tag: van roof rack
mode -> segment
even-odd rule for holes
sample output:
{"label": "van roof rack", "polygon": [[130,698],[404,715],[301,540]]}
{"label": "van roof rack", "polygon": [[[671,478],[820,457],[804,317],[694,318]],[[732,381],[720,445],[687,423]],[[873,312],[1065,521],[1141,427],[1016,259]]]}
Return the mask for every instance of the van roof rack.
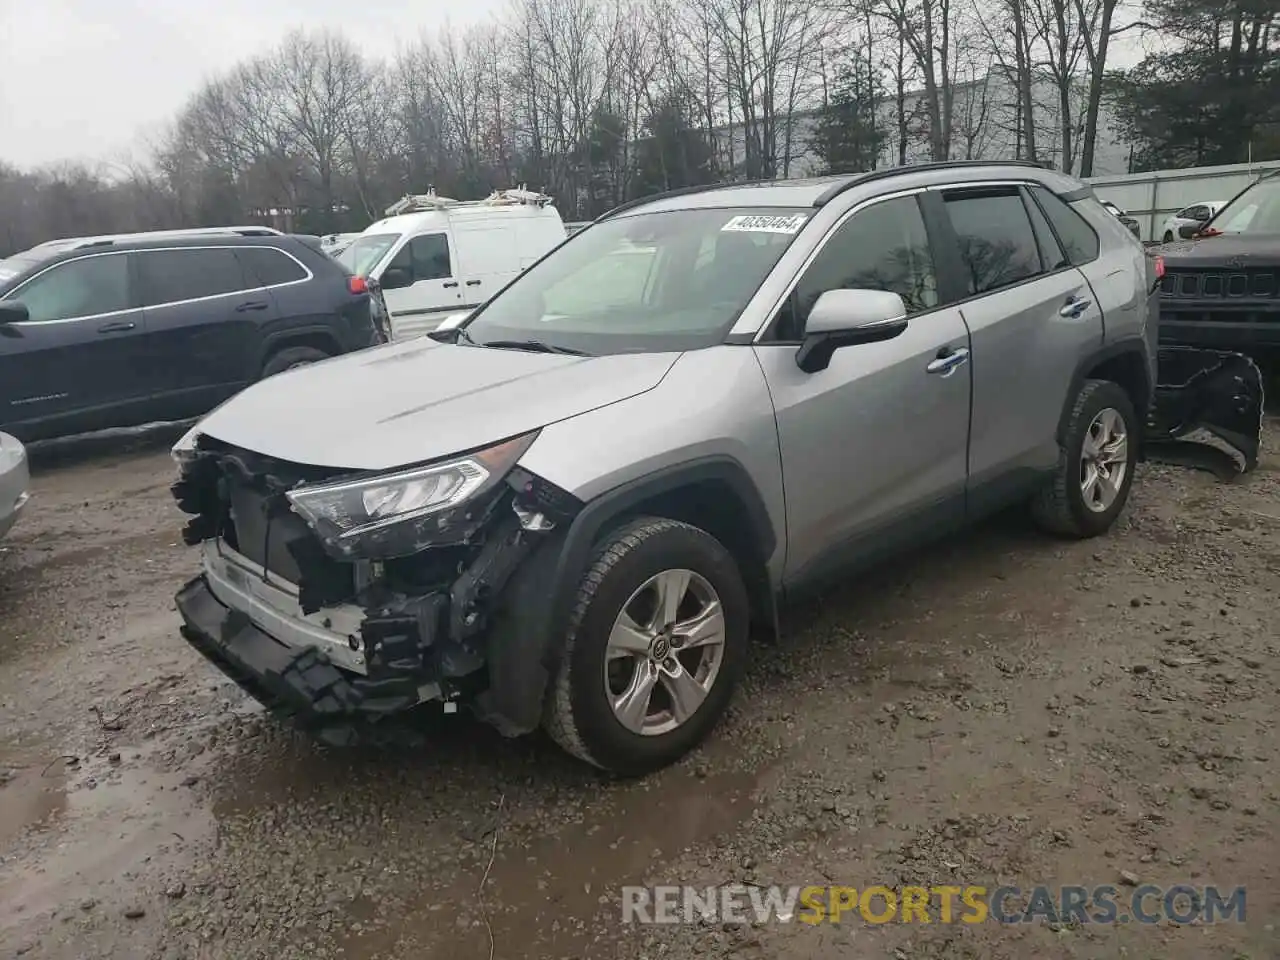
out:
{"label": "van roof rack", "polygon": [[426,194],[412,195],[407,194],[386,209],[384,215],[389,217],[407,213],[435,211],[458,208],[491,207],[525,205],[534,205],[541,207],[554,202],[551,196],[535,191],[529,191],[523,183],[518,188],[505,190],[496,190],[482,200],[466,201],[440,196],[431,188]]}

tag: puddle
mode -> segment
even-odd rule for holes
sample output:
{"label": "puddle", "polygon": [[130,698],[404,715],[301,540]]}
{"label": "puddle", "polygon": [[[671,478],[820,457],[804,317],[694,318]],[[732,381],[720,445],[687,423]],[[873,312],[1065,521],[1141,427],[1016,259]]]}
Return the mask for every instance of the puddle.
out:
{"label": "puddle", "polygon": [[[619,909],[623,885],[678,882],[680,878],[666,876],[662,866],[692,847],[735,829],[753,813],[764,773],[711,775],[701,779],[675,768],[638,783],[609,786],[579,824],[521,845],[511,836],[504,842],[502,822],[498,826],[496,850],[481,895],[480,883],[488,857],[473,871],[457,873],[411,901],[401,916],[377,930],[362,922],[363,933],[352,929],[338,941],[344,956],[356,960],[407,955],[489,957],[491,928],[496,956],[576,957],[592,955],[600,944],[615,941],[621,929]],[[367,921],[368,909],[356,909],[349,919]],[[492,833],[482,844],[489,849]]]}
{"label": "puddle", "polygon": [[211,836],[213,821],[182,783],[183,774],[160,773],[148,767],[144,749],[118,746],[122,759],[118,765],[99,755],[74,765],[28,755],[0,754],[0,769],[12,771],[12,778],[0,790],[0,858],[6,866],[0,881],[0,932],[88,896],[104,902],[126,886],[119,881],[146,871],[183,866],[189,849]]}

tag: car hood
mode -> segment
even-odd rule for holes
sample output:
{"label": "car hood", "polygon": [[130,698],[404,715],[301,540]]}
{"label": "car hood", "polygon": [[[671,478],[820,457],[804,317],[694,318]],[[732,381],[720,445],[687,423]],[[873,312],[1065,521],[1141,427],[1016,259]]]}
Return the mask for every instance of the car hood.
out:
{"label": "car hood", "polygon": [[1168,268],[1183,269],[1213,268],[1242,269],[1252,267],[1280,266],[1280,235],[1270,234],[1239,235],[1228,234],[1195,240],[1182,240],[1163,245],[1159,251]]}
{"label": "car hood", "polygon": [[204,418],[197,431],[229,444],[293,463],[345,469],[380,470],[420,463],[500,441],[654,389],[680,355],[675,353],[579,357],[438,343],[426,338],[361,351],[278,374],[246,389]]}

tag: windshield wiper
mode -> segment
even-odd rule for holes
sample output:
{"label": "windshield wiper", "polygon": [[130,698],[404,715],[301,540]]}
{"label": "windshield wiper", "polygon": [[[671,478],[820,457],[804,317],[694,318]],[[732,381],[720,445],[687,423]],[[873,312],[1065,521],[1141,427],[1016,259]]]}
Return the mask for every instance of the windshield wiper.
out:
{"label": "windshield wiper", "polygon": [[493,341],[476,342],[477,346],[501,349],[514,349],[553,354],[579,356],[590,356],[584,351],[551,344],[537,340],[495,340]]}

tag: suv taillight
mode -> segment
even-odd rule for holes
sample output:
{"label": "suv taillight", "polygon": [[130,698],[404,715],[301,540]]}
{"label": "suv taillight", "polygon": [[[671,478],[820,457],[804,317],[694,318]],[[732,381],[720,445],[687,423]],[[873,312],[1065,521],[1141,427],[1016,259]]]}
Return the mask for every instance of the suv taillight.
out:
{"label": "suv taillight", "polygon": [[353,276],[348,278],[348,285],[349,291],[353,294],[361,294],[369,292],[369,287],[367,282],[364,277],[358,276]]}
{"label": "suv taillight", "polygon": [[1157,279],[1162,279],[1165,275],[1165,264],[1162,256],[1154,256],[1154,266]]}

